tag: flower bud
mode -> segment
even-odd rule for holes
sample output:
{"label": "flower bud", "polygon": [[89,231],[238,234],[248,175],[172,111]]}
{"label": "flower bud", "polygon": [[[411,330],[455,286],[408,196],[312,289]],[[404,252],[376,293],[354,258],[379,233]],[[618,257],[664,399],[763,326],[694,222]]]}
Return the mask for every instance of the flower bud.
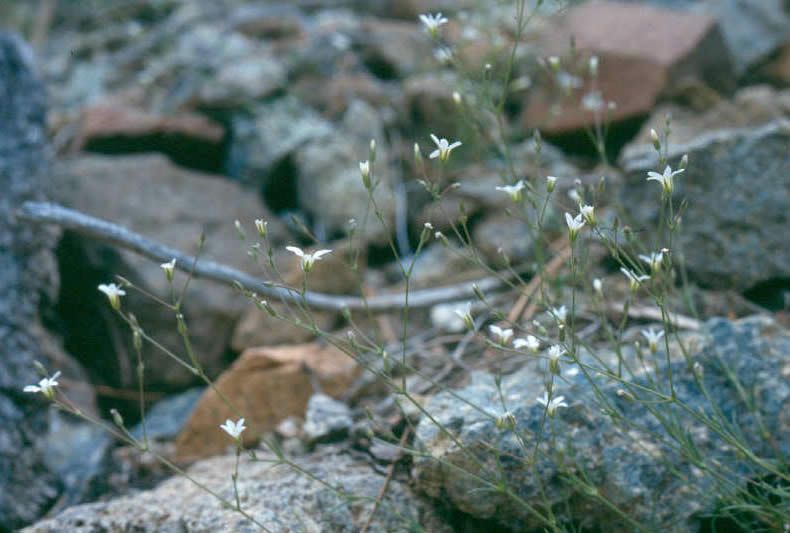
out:
{"label": "flower bud", "polygon": [[651,141],[656,151],[660,151],[661,149],[661,142],[658,134],[655,129],[651,128],[650,133]]}
{"label": "flower bud", "polygon": [[546,181],[546,189],[547,193],[551,193],[554,191],[556,184],[557,178],[553,176],[547,176]]}
{"label": "flower bud", "polygon": [[370,162],[371,161],[368,160],[359,162],[359,168],[362,179],[363,184],[367,190],[371,188],[371,182],[370,177],[371,171]]}
{"label": "flower bud", "polygon": [[235,220],[234,223],[235,228],[241,240],[245,240],[246,238],[246,233],[239,220]]}
{"label": "flower bud", "polygon": [[262,238],[266,238],[268,233],[268,222],[261,219],[255,219],[254,223],[257,231]]}
{"label": "flower bud", "polygon": [[502,430],[511,430],[515,429],[516,421],[515,417],[512,413],[508,411],[498,416],[495,421],[495,425],[497,429]]}
{"label": "flower bud", "polygon": [[595,278],[593,281],[593,288],[596,293],[600,296],[602,297],[603,295],[603,290],[602,282],[599,278]]}
{"label": "flower bud", "polygon": [[124,428],[124,421],[122,417],[119,412],[115,409],[111,409],[110,412],[114,422],[119,428]]}

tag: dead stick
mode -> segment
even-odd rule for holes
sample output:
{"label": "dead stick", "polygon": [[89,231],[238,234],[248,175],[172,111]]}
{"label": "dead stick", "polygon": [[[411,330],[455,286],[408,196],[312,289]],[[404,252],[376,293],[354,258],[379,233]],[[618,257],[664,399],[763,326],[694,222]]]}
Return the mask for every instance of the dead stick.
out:
{"label": "dead stick", "polygon": [[[44,202],[25,202],[17,213],[19,219],[37,223],[51,223],[112,245],[127,249],[158,262],[166,262],[176,258],[176,267],[198,277],[233,286],[241,285],[244,289],[265,297],[295,303],[299,302],[312,308],[339,311],[346,309],[353,311],[387,312],[402,309],[406,303],[405,293],[391,293],[374,296],[366,300],[358,297],[336,295],[307,291],[302,295],[299,290],[262,280],[226,265],[201,259],[191,271],[195,258],[176,249],[146,238],[124,227],[56,204]],[[493,276],[447,286],[411,291],[408,297],[408,305],[413,308],[423,308],[442,303],[475,297],[475,287],[484,292],[500,289],[511,274],[504,274],[502,278]]]}
{"label": "dead stick", "polygon": [[[661,310],[657,307],[641,307],[629,306],[628,311],[628,317],[638,319],[647,319],[657,321],[663,321]],[[679,329],[682,329],[695,331],[701,329],[701,324],[699,320],[675,313],[668,313],[668,320],[670,324]],[[625,308],[625,304],[621,302],[612,302],[607,304],[607,310],[611,312],[622,314]]]}
{"label": "dead stick", "polygon": [[519,320],[524,315],[528,321],[532,317],[537,307],[533,302],[529,307],[525,313],[524,308],[536,291],[542,282],[547,276],[552,275],[558,271],[568,259],[570,255],[571,246],[564,246],[557,254],[545,267],[544,271],[533,277],[522,292],[517,302],[515,303],[507,317],[507,321],[512,324]]}

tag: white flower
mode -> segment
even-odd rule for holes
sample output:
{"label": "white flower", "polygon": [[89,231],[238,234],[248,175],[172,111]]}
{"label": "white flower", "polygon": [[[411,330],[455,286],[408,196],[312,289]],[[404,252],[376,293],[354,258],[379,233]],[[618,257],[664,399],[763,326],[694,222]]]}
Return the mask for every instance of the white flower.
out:
{"label": "white flower", "polygon": [[471,313],[471,302],[467,302],[464,307],[455,309],[454,313],[464,321],[464,323],[469,330],[474,330],[474,320]]}
{"label": "white flower", "polygon": [[419,18],[431,36],[435,37],[440,26],[448,22],[447,18],[443,17],[441,13],[437,13],[436,15],[428,14],[420,14]]}
{"label": "white flower", "polygon": [[588,205],[580,205],[580,213],[584,220],[592,226],[596,225],[596,220],[594,212],[594,206]]}
{"label": "white flower", "polygon": [[596,293],[601,296],[603,296],[603,287],[602,282],[599,278],[595,278],[593,281],[593,288]]}
{"label": "white flower", "polygon": [[555,318],[555,319],[560,325],[565,323],[567,316],[567,309],[565,305],[561,305],[560,307],[556,308],[552,308],[548,313]]}
{"label": "white flower", "polygon": [[30,393],[40,393],[50,400],[54,398],[54,388],[59,385],[57,379],[62,372],[58,371],[50,378],[44,378],[39,381],[38,385],[29,385],[24,387],[23,391]]}
{"label": "white flower", "polygon": [[571,91],[571,90],[580,88],[583,84],[583,80],[580,78],[565,71],[559,71],[556,75],[556,80],[561,89],[567,92]]}
{"label": "white flower", "polygon": [[658,252],[654,252],[649,255],[645,255],[641,254],[637,257],[650,266],[652,272],[656,272],[660,271],[662,265],[663,259],[663,250]]}
{"label": "white flower", "polygon": [[245,420],[242,416],[236,423],[229,419],[226,419],[225,423],[219,426],[223,430],[234,439],[239,439],[240,435],[246,428],[244,425]]}
{"label": "white flower", "polygon": [[602,110],[604,106],[604,101],[602,95],[600,91],[592,91],[587,93],[582,97],[581,104],[582,108],[586,110],[594,113],[598,112]]}
{"label": "white flower", "polygon": [[660,330],[656,331],[651,328],[646,330],[641,330],[642,336],[647,340],[649,348],[652,353],[656,352],[658,348],[658,343],[664,335],[664,330]]}
{"label": "white flower", "polygon": [[264,238],[268,235],[268,222],[261,219],[255,219],[254,224],[260,236]]}
{"label": "white flower", "polygon": [[448,140],[444,138],[440,139],[433,134],[430,134],[431,138],[437,146],[437,149],[432,152],[429,156],[430,159],[440,158],[440,161],[447,161],[452,150],[462,145],[461,141],[456,141],[450,144]]}
{"label": "white flower", "polygon": [[164,271],[166,277],[168,281],[172,281],[173,279],[174,270],[176,262],[175,257],[168,262],[160,264],[160,266]]}
{"label": "white flower", "polygon": [[651,276],[643,275],[638,275],[629,269],[622,267],[621,266],[620,271],[628,278],[630,285],[630,290],[634,291],[639,288],[642,282],[649,280]]}
{"label": "white flower", "polygon": [[516,349],[526,348],[533,353],[537,352],[540,347],[540,341],[534,335],[529,335],[525,338],[518,338],[514,340],[513,345]]}
{"label": "white flower", "polygon": [[525,184],[523,180],[519,180],[516,184],[507,186],[497,186],[496,190],[504,192],[509,195],[513,202],[519,202],[522,197],[522,191],[525,187]]}
{"label": "white flower", "polygon": [[311,254],[304,253],[300,248],[292,246],[287,246],[286,249],[301,258],[301,267],[304,272],[307,273],[311,271],[315,262],[322,259],[323,256],[332,252],[332,250],[324,249],[326,250],[319,250]]}
{"label": "white flower", "polygon": [[537,402],[542,405],[546,407],[548,416],[553,416],[559,407],[569,407],[564,401],[564,396],[557,396],[553,398],[549,399],[548,393],[544,391],[543,396],[538,398],[537,397]]}
{"label": "white flower", "polygon": [[590,73],[593,77],[597,76],[598,72],[599,62],[599,57],[595,55],[592,55],[589,59],[588,66],[589,64],[589,69]]}
{"label": "white flower", "polygon": [[489,330],[494,337],[496,337],[500,344],[505,345],[507,344],[514,333],[512,329],[504,329],[494,325],[489,326]]}
{"label": "white flower", "polygon": [[560,345],[553,345],[549,348],[548,355],[551,360],[558,360],[565,352],[564,348]]}
{"label": "white flower", "polygon": [[567,211],[565,214],[566,225],[567,224],[571,241],[575,240],[576,237],[579,231],[585,224],[585,222],[581,214],[577,215],[576,217],[572,217]]}
{"label": "white flower", "polygon": [[548,354],[549,360],[549,368],[552,373],[556,375],[560,375],[560,367],[559,365],[560,357],[566,353],[563,347],[559,345],[554,345],[549,348]]}
{"label": "white flower", "polygon": [[114,283],[110,283],[108,284],[101,284],[98,286],[98,290],[104,293],[108,298],[111,305],[113,309],[118,310],[120,309],[120,297],[125,295],[126,293],[122,288]]}
{"label": "white flower", "polygon": [[366,160],[359,162],[359,168],[363,183],[366,188],[370,188],[370,171],[371,173],[370,165],[370,161]]}
{"label": "white flower", "polygon": [[553,176],[547,176],[546,181],[546,189],[548,193],[554,192],[553,191],[556,185],[557,178]]}
{"label": "white flower", "polygon": [[445,46],[440,46],[434,50],[434,57],[439,63],[444,64],[448,64],[452,61],[453,57],[453,51],[449,48]]}
{"label": "white flower", "polygon": [[673,177],[678,174],[682,173],[685,169],[680,169],[676,171],[672,171],[671,167],[667,165],[662,175],[652,171],[648,172],[648,181],[654,180],[660,182],[666,194],[671,194],[673,190]]}

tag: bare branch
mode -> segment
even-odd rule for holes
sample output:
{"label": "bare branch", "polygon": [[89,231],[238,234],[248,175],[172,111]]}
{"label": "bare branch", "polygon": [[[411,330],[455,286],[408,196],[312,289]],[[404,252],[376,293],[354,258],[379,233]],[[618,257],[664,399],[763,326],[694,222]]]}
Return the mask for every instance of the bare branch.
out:
{"label": "bare branch", "polygon": [[[166,262],[175,257],[177,268],[189,272],[195,258],[176,249],[146,238],[121,226],[53,203],[41,202],[25,202],[16,215],[21,219],[39,224],[50,223],[112,245],[123,248],[157,261]],[[369,310],[373,312],[387,312],[403,308],[406,300],[406,293],[379,294],[364,300],[358,297],[333,295],[309,291],[303,295],[297,290],[261,280],[246,273],[216,262],[199,259],[193,271],[194,276],[233,286],[239,284],[247,290],[268,298],[293,302],[301,302],[312,308],[339,311],[344,309],[355,310]],[[484,292],[491,291],[502,287],[504,281],[495,277],[487,277],[476,280],[441,287],[410,291],[408,297],[408,306],[414,308],[423,308],[446,302],[474,297],[474,285]]]}

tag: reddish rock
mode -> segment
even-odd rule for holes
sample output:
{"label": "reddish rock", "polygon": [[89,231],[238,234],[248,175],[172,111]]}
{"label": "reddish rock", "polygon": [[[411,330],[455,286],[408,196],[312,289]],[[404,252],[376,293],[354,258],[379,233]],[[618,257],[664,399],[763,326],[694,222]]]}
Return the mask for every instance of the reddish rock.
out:
{"label": "reddish rock", "polygon": [[203,154],[204,158],[219,159],[225,132],[223,127],[215,122],[201,115],[190,113],[181,113],[169,116],[156,115],[117,103],[107,102],[93,106],[86,107],[82,113],[80,130],[72,145],[73,152],[84,150],[106,153],[162,152],[178,163],[210,169],[216,165],[212,161],[198,162],[180,161],[179,158],[192,157],[196,154]]}
{"label": "reddish rock", "polygon": [[[581,107],[582,96],[595,89],[601,92],[604,100],[614,102],[617,106],[608,112],[609,121],[618,121],[649,113],[661,96],[669,93],[680,83],[692,79],[701,81],[718,90],[730,90],[734,79],[730,58],[724,41],[712,17],[640,5],[611,2],[592,2],[570,10],[542,33],[541,41],[547,56],[561,56],[563,71],[578,78],[580,86],[572,90],[570,96],[561,98],[557,85],[546,79],[535,91],[531,91],[523,119],[527,127],[539,127],[546,133],[555,134],[573,131],[593,124],[593,113]],[[593,55],[600,57],[597,85],[593,84],[587,72],[587,58]],[[578,56],[573,61],[567,57],[571,39],[575,41]]]}
{"label": "reddish rock", "polygon": [[214,390],[207,389],[176,441],[176,455],[180,461],[191,461],[223,452],[232,442],[219,426],[228,418],[244,417],[248,428],[243,434],[245,445],[254,445],[265,432],[274,430],[281,421],[292,416],[303,417],[309,398],[314,393],[313,381],[320,385],[321,391],[336,398],[349,387],[359,371],[355,361],[335,347],[315,343],[270,348],[255,348],[245,351],[235,363],[215,381],[215,387],[238,411],[232,410]]}

